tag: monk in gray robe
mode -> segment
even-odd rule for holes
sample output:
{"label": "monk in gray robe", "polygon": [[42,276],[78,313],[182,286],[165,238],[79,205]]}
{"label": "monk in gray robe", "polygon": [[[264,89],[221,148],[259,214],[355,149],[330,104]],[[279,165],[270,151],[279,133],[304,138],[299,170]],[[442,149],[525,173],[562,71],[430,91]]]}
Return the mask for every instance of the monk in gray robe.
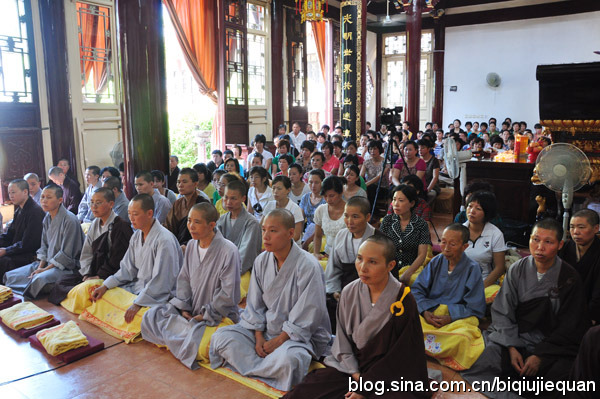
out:
{"label": "monk in gray robe", "polygon": [[55,185],[50,185],[43,189],[41,202],[43,210],[47,212],[43,222],[41,245],[37,252],[38,261],[8,272],[4,276],[5,285],[9,286],[14,292],[34,299],[51,291],[55,283],[63,277],[77,273],[79,266],[79,258],[84,240],[84,235],[77,217],[72,213],[68,212],[62,204],[63,200],[62,187]]}
{"label": "monk in gray robe", "polygon": [[[31,263],[35,259],[35,255],[40,246],[44,219],[46,214],[34,200],[30,195],[28,182],[20,178],[11,182],[8,186],[9,197],[14,207],[14,215],[13,220],[5,233],[0,233],[0,280],[1,282],[6,272]],[[0,220],[0,230],[2,225]]]}
{"label": "monk in gray robe", "polygon": [[40,186],[40,180],[39,176],[35,173],[27,173],[22,179],[26,180],[29,186],[29,194],[34,201],[40,206],[41,206],[40,202],[42,190]]}
{"label": "monk in gray robe", "polygon": [[140,172],[135,177],[135,187],[139,195],[140,194],[146,194],[152,197],[154,204],[154,217],[158,220],[160,224],[164,223],[172,207],[171,202],[156,189],[154,187],[154,180],[152,174],[149,172]]}
{"label": "monk in gray robe", "polygon": [[122,183],[120,178],[113,176],[109,176],[104,181],[103,186],[112,190],[115,198],[113,210],[120,218],[128,222],[129,222],[128,209],[129,201],[126,195],[122,190]]}
{"label": "monk in gray robe", "polygon": [[334,245],[329,256],[325,273],[327,297],[327,306],[333,333],[335,334],[336,314],[336,310],[342,289],[351,282],[358,278],[355,263],[359,246],[369,237],[375,234],[377,230],[368,223],[371,218],[369,201],[363,197],[353,197],[345,204],[344,219],[346,224],[346,228],[340,230],[336,236]]}
{"label": "monk in gray robe", "polygon": [[252,266],[255,260],[261,251],[262,241],[260,224],[255,217],[247,212],[243,205],[246,201],[247,190],[246,185],[241,181],[237,180],[230,183],[226,186],[222,202],[224,209],[229,211],[220,217],[217,226],[225,238],[234,243],[239,251],[241,259],[241,298],[245,298],[249,287]]}
{"label": "monk in gray robe", "polygon": [[86,234],[80,258],[80,272],[62,278],[54,287],[48,298],[49,302],[59,305],[65,299],[72,288],[84,281],[98,279],[105,279],[119,270],[121,261],[129,247],[129,242],[133,232],[129,221],[124,221],[112,211],[114,200],[113,191],[107,188],[101,187],[93,194],[90,204],[94,217]]}
{"label": "monk in gray robe", "polygon": [[98,301],[109,289],[120,287],[138,296],[125,313],[125,319],[127,323],[131,322],[141,307],[148,307],[166,303],[175,293],[175,285],[183,260],[182,252],[175,236],[160,224],[153,216],[153,211],[155,207],[152,197],[146,194],[139,194],[131,200],[129,207],[129,215],[135,232],[130,241],[130,245],[121,262],[119,271],[105,280],[102,286],[96,288],[91,297],[92,301]]}
{"label": "monk in gray robe", "polygon": [[[550,381],[567,380],[571,366],[576,356],[582,338],[589,326],[585,294],[582,283],[575,269],[556,256],[562,245],[563,229],[555,220],[547,218],[535,223],[529,242],[531,256],[521,259],[509,268],[502,286],[492,306],[492,323],[484,352],[470,369],[462,373],[463,378],[469,382],[480,381],[493,381],[495,377],[536,380],[537,376]],[[514,392],[481,392],[490,398],[519,397]],[[560,392],[545,392],[537,396],[532,392],[522,392],[525,397],[560,397]]]}
{"label": "monk in gray robe", "polygon": [[[401,379],[419,385],[425,389],[429,387],[424,344],[416,302],[410,293],[410,289],[393,277],[391,272],[395,265],[396,250],[393,242],[387,236],[375,235],[367,238],[360,246],[355,265],[360,278],[348,284],[342,291],[337,314],[338,329],[330,355],[325,358],[324,363],[327,367],[313,371],[284,398],[289,399],[335,399],[346,398],[350,399],[377,398],[419,398],[430,396],[415,389],[392,392],[390,387]],[[376,385],[386,384],[372,391],[360,390],[360,386]]]}
{"label": "monk in gray robe", "polygon": [[87,168],[84,175],[86,182],[88,185],[79,204],[77,217],[81,223],[90,223],[95,219],[90,205],[92,197],[96,190],[102,187],[102,183],[100,180],[100,168],[94,165]]}
{"label": "monk in gray robe", "polygon": [[259,255],[254,263],[246,307],[238,324],[221,328],[212,337],[210,351],[211,368],[225,366],[245,376],[258,379],[277,389],[286,391],[299,382],[307,372],[312,359],[318,359],[323,353],[331,337],[330,328],[325,302],[325,293],[323,269],[313,256],[299,247],[294,242],[295,221],[293,215],[287,210],[278,208],[268,213],[264,218],[262,227],[265,252]]}
{"label": "monk in gray robe", "polygon": [[213,205],[208,203],[201,203],[193,206],[188,216],[188,225],[192,238],[186,248],[183,266],[177,279],[176,296],[170,300],[168,304],[153,307],[144,314],[142,322],[142,335],[144,339],[155,344],[167,346],[170,352],[186,366],[192,369],[198,368],[197,360],[208,361],[202,354],[208,351],[208,347],[200,348],[204,335],[209,333],[206,328],[232,324],[240,319],[237,306],[240,298],[240,256],[234,244],[224,238],[215,227],[220,214]]}
{"label": "monk in gray robe", "polygon": [[55,184],[61,187],[63,194],[63,206],[69,211],[76,215],[77,215],[80,201],[81,201],[82,195],[79,188],[79,183],[68,176],[61,167],[55,166],[48,171],[48,178]]}

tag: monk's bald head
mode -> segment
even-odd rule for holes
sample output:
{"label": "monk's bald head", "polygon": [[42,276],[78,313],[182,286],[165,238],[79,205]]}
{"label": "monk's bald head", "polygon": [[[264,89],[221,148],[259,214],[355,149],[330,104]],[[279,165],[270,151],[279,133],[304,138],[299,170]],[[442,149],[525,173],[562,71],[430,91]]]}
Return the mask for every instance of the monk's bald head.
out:
{"label": "monk's bald head", "polygon": [[267,213],[265,217],[265,222],[268,218],[273,223],[280,224],[286,229],[295,229],[295,221],[294,217],[292,213],[286,209],[282,208],[276,208]]}
{"label": "monk's bald head", "polygon": [[198,212],[201,214],[201,218],[205,220],[208,223],[214,222],[215,223],[217,222],[220,216],[216,208],[212,204],[207,202],[202,202],[204,203],[199,203],[194,205],[190,210],[190,214],[193,212]]}

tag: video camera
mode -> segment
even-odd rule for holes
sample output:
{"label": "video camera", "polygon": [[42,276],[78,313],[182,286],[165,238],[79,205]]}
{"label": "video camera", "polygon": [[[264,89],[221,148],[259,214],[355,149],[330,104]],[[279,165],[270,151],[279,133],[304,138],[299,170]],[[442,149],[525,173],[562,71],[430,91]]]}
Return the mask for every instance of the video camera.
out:
{"label": "video camera", "polygon": [[403,106],[397,106],[393,108],[381,108],[381,112],[379,117],[381,125],[385,125],[392,128],[396,125],[401,124],[401,114],[403,110]]}

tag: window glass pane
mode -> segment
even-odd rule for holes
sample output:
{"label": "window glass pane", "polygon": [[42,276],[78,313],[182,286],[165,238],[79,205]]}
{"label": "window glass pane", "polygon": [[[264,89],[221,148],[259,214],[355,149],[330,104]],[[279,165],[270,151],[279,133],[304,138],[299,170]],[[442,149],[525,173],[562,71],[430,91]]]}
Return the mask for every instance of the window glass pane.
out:
{"label": "window glass pane", "polygon": [[405,75],[404,66],[404,58],[399,60],[391,61],[387,61],[386,96],[386,107],[404,106],[404,73]]}
{"label": "window glass pane", "polygon": [[304,55],[303,47],[303,43],[292,42],[292,57],[291,61],[292,63],[293,79],[292,102],[292,106],[306,106],[304,95],[304,73],[305,75],[303,59]]}
{"label": "window glass pane", "polygon": [[428,58],[422,58],[420,68],[420,107],[423,108],[427,107],[427,80],[429,65]]}
{"label": "window glass pane", "polygon": [[262,6],[254,4],[248,3],[247,6],[247,28],[249,29],[256,30],[265,31],[265,10]]}
{"label": "window glass pane", "polygon": [[80,53],[80,60],[82,93],[83,101],[87,103],[115,103],[115,91],[112,58],[112,49],[110,19],[110,8],[80,2],[76,2]]}
{"label": "window glass pane", "polygon": [[261,35],[257,35],[248,33],[248,69],[249,91],[248,97],[249,101],[249,105],[265,105],[265,97],[266,93],[265,80],[265,37]]}
{"label": "window glass pane", "polygon": [[244,94],[244,64],[243,51],[244,53],[243,33],[237,29],[227,28],[226,31],[226,51],[227,73],[227,81],[228,83],[226,96],[228,104],[239,105],[245,105]]}
{"label": "window glass pane", "polygon": [[406,34],[390,36],[385,37],[385,45],[384,54],[387,55],[402,54],[406,54]]}
{"label": "window glass pane", "polygon": [[431,52],[432,50],[432,33],[424,33],[422,34],[421,43],[421,51],[424,52]]}
{"label": "window glass pane", "polygon": [[2,0],[2,9],[0,13],[0,102],[21,102],[25,103],[32,102],[31,87],[31,76],[28,41],[26,23],[25,9],[23,0]]}

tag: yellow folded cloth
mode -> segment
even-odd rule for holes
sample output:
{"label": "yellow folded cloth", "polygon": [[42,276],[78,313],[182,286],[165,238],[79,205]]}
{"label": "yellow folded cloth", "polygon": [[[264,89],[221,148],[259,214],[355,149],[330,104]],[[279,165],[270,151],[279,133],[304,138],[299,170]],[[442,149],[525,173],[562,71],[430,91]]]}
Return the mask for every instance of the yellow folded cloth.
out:
{"label": "yellow folded cloth", "polygon": [[36,333],[36,336],[40,342],[51,356],[56,356],[70,350],[88,345],[89,343],[85,335],[81,331],[75,322],[71,320],[66,323],[50,328],[42,330]]}
{"label": "yellow folded cloth", "polygon": [[0,286],[0,303],[2,303],[11,298],[13,295],[12,289],[8,287],[1,285]]}
{"label": "yellow folded cloth", "polygon": [[0,312],[0,317],[5,325],[14,330],[26,329],[30,329],[54,319],[53,315],[47,312],[30,302],[22,302]]}
{"label": "yellow folded cloth", "polygon": [[245,298],[246,298],[249,287],[251,276],[251,271],[247,271],[247,272],[241,275],[240,288],[240,302]]}
{"label": "yellow folded cloth", "polygon": [[149,308],[144,306],[138,311],[131,323],[126,323],[124,317],[127,310],[133,303],[137,296],[121,288],[117,287],[107,291],[100,300],[95,302],[81,313],[79,318],[89,322],[99,327],[107,333],[128,343],[137,342],[141,340],[141,328],[142,316]]}
{"label": "yellow folded cloth", "polygon": [[[427,355],[435,358],[441,364],[456,370],[465,370],[470,368],[480,356],[485,347],[484,340],[478,327],[479,323],[478,319],[474,316],[454,321],[442,327],[437,328],[427,323],[424,318],[420,316],[421,323],[424,336],[425,350]],[[439,316],[449,315],[448,306],[441,304],[432,314]]]}
{"label": "yellow folded cloth", "polygon": [[69,311],[76,314],[81,314],[87,307],[92,306],[91,295],[95,289],[103,284],[104,279],[95,279],[91,280],[88,280],[79,284],[71,289],[68,294],[66,299],[61,302],[61,306],[62,306]]}
{"label": "yellow folded cloth", "polygon": [[496,284],[489,285],[491,286],[486,287],[484,291],[486,300],[486,304],[492,304],[500,289],[500,285]]}

